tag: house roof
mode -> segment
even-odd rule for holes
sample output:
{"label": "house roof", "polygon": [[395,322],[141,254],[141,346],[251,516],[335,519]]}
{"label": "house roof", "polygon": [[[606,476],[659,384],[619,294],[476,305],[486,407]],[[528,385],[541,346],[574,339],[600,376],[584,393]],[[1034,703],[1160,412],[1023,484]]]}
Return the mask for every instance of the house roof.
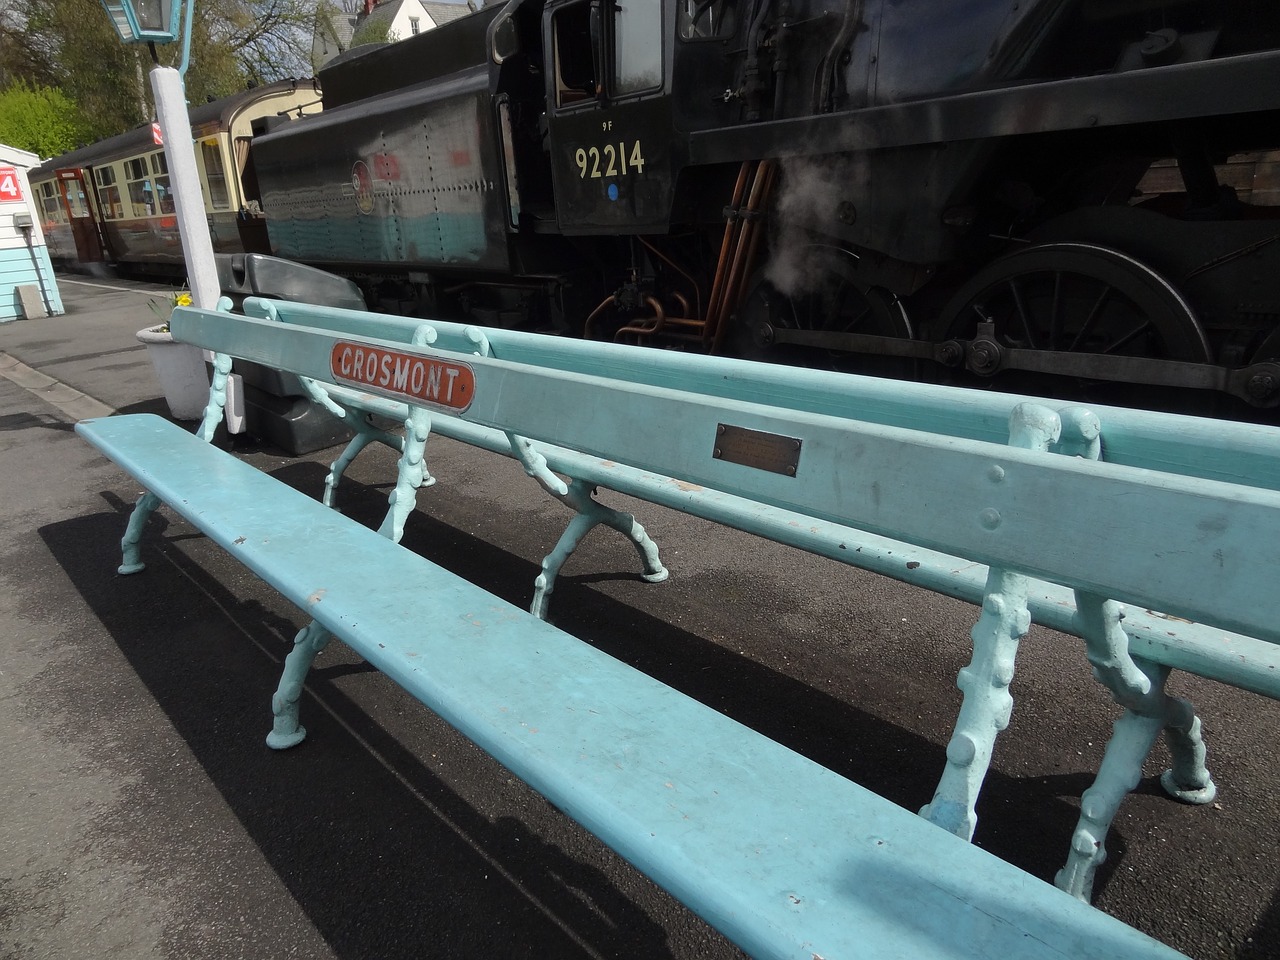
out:
{"label": "house roof", "polygon": [[[335,11],[327,19],[328,30],[317,30],[317,36],[323,31],[337,44],[335,54],[351,50],[351,41],[356,32],[369,24],[382,24],[389,28],[408,0],[381,0],[368,15],[361,10],[356,12]],[[432,25],[437,27],[465,16],[472,12],[465,0],[454,2],[447,0],[420,0],[420,4]]]}
{"label": "house roof", "polygon": [[465,2],[442,2],[442,0],[422,0],[422,5],[437,27],[443,24],[467,15],[472,12]]}
{"label": "house roof", "polygon": [[347,50],[350,46],[350,42],[355,31],[358,18],[358,13],[349,13],[340,11],[332,15],[329,19],[329,24],[332,30],[333,37],[336,41],[340,50]]}
{"label": "house roof", "polygon": [[362,13],[357,17],[356,28],[361,29],[369,25],[385,24],[389,28],[404,5],[405,0],[384,0],[375,5],[372,11],[366,15]]}

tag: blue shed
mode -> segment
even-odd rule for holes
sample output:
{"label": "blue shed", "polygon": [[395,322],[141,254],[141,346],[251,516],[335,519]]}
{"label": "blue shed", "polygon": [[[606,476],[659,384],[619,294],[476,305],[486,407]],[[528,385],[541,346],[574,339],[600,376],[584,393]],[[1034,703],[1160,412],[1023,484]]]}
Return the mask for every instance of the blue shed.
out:
{"label": "blue shed", "polygon": [[0,322],[62,314],[64,310],[41,227],[41,217],[27,177],[27,170],[40,162],[39,156],[0,143]]}

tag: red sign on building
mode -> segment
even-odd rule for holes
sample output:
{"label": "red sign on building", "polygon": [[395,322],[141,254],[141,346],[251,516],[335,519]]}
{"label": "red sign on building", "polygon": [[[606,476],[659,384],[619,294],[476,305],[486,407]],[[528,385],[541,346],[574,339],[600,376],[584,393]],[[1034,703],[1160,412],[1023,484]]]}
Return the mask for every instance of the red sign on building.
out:
{"label": "red sign on building", "polygon": [[24,201],[20,178],[17,169],[11,166],[0,166],[0,203],[20,203]]}

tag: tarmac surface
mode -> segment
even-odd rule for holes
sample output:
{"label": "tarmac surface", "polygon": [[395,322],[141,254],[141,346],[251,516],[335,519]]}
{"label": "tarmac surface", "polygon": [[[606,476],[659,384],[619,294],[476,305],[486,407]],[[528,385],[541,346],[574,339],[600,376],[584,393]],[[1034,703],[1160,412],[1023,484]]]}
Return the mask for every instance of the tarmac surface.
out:
{"label": "tarmac surface", "polygon": [[[731,958],[739,951],[336,642],[319,659],[302,701],[307,743],[279,754],[264,745],[279,667],[303,618],[222,552],[162,507],[144,537],[145,574],[117,577],[118,543],[137,485],[72,433],[74,420],[118,412],[167,412],[135,330],[150,325],[167,289],[153,285],[60,277],[66,316],[0,325],[0,819],[0,959],[68,958],[378,958]],[[967,661],[974,608],[671,512],[604,493],[606,502],[636,511],[662,550],[673,577],[663,585],[643,584],[632,548],[610,533],[594,533],[567,565],[553,604],[558,625],[913,810],[929,800],[959,702],[954,676]],[[1165,798],[1155,780],[1167,762],[1159,747],[1116,821],[1095,905],[1195,958],[1280,958],[1280,704],[1178,674],[1170,688],[1197,704],[1220,796],[1208,807],[1188,807]],[[1048,881],[1058,867],[1117,710],[1091,678],[1079,642],[1036,626],[1022,644],[1012,725],[1000,740],[979,810],[978,844]],[[538,562],[568,517],[510,462],[436,437],[427,453],[438,485],[422,492],[403,543],[513,602],[527,604]],[[343,482],[343,512],[376,525],[394,477],[394,456],[381,448],[362,455]],[[332,450],[295,458],[244,436],[216,442],[289,484],[319,495]]]}

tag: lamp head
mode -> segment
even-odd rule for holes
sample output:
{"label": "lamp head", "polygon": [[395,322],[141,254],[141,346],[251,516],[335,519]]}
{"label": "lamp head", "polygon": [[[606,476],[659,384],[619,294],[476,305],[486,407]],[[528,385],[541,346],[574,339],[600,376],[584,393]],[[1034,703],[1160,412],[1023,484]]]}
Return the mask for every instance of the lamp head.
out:
{"label": "lamp head", "polygon": [[167,43],[177,40],[180,26],[181,0],[100,0],[122,41],[128,43]]}

